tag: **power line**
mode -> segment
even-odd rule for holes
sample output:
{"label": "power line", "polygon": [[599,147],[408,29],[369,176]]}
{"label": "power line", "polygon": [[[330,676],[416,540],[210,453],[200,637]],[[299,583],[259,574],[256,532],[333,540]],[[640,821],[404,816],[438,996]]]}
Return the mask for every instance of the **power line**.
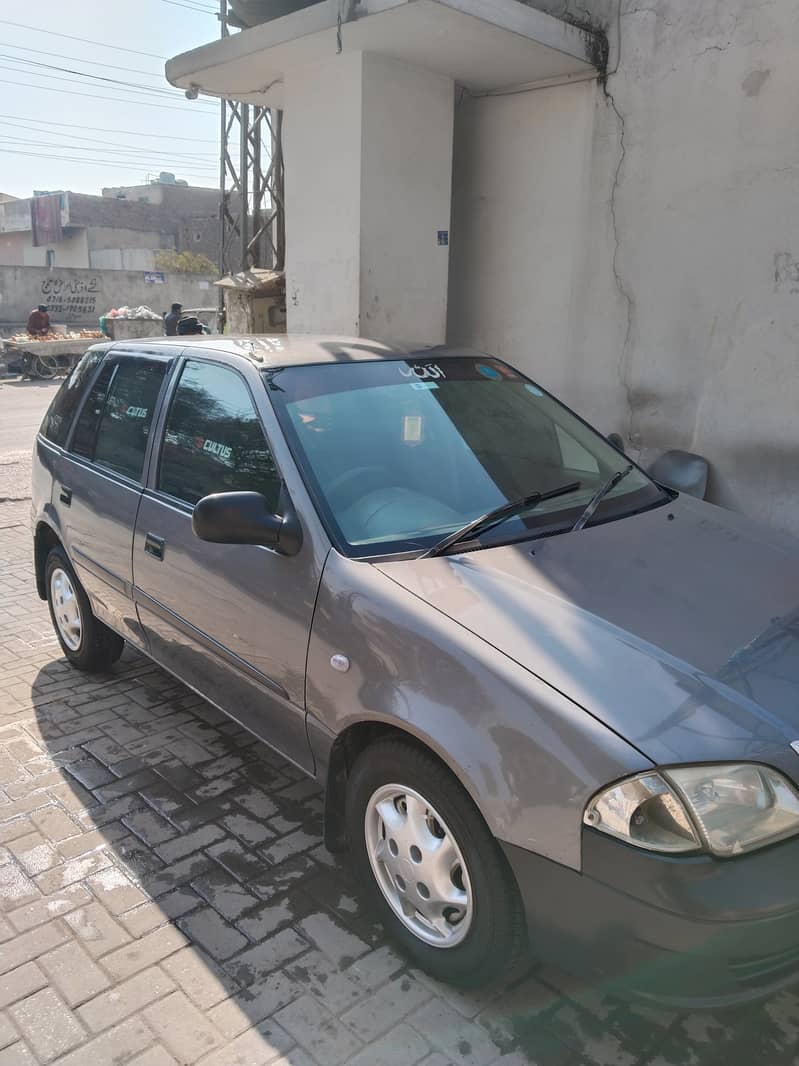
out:
{"label": "power line", "polygon": [[[70,95],[134,106],[144,106],[152,108],[181,111],[184,115],[191,113],[191,109],[183,106],[153,103],[137,99],[118,97],[109,97],[96,94],[78,92],[73,90],[57,89],[58,93],[62,95]],[[52,86],[33,84],[6,79],[0,79],[0,84],[7,84],[19,87],[30,88],[43,91],[55,91]],[[213,109],[201,111],[202,116],[208,116]],[[199,113],[195,109],[195,114]]]}
{"label": "power line", "polygon": [[[0,119],[6,120],[5,124],[20,124],[29,129],[32,125],[43,126],[52,126],[116,134],[123,132],[117,128],[113,129],[92,127],[81,124],[72,124],[56,121],[52,121],[41,119],[30,119],[20,116],[0,115]],[[188,141],[199,144],[218,144],[217,139],[201,139],[183,136],[175,136],[168,134],[149,133],[125,130],[124,133],[128,136],[149,137],[174,141]],[[47,130],[43,132],[51,132]]]}
{"label": "power line", "polygon": [[[7,138],[13,136],[20,140],[20,133],[33,133],[51,137],[62,137],[69,140],[68,148],[76,140],[102,145],[106,147],[119,147],[128,150],[145,151],[149,150],[128,143],[118,142],[69,133],[60,133],[56,130],[38,128],[28,125],[24,125],[6,121],[0,118],[0,126],[9,126],[9,131],[0,135]],[[172,155],[176,158],[194,158],[207,160],[216,159],[216,153],[208,152],[183,152],[164,149],[165,153]],[[38,139],[28,143],[39,143]]]}
{"label": "power line", "polygon": [[11,44],[3,41],[3,47],[18,51],[30,52],[34,54],[78,62],[90,65],[113,69],[129,73],[141,74],[159,78],[163,77],[162,72],[123,67],[113,63],[105,63],[95,60],[84,59],[78,56],[55,53],[46,50]]}
{"label": "power line", "polygon": [[[166,161],[179,168],[185,167],[204,170],[215,174],[218,169],[216,165],[209,161],[210,157],[180,156],[167,151],[160,153],[155,153],[143,148],[139,149],[122,146],[116,147],[107,146],[105,150],[109,155],[142,156],[151,159],[155,156],[160,156]],[[50,142],[14,137],[0,132],[0,144],[8,146],[23,147],[29,146],[45,149],[49,148],[72,151],[97,153],[98,149],[94,145],[84,145],[66,144],[59,142]]]}
{"label": "power line", "polygon": [[109,48],[134,54],[162,60],[166,60],[168,57],[145,52],[103,42],[92,40],[44,29],[3,19],[0,19],[0,25],[6,25],[31,31],[80,42],[100,47],[104,49]]}
{"label": "power line", "polygon": [[[0,147],[0,154],[22,156],[68,162],[79,163],[85,165],[94,165],[128,170],[140,168],[145,165],[141,159],[127,161],[119,160],[109,161],[105,159],[92,159],[78,158],[47,153],[43,154]],[[207,175],[202,175],[194,171],[190,170],[184,172],[202,181],[207,180]],[[162,169],[157,164],[153,163],[153,169]]]}
{"label": "power line", "polygon": [[52,75],[42,74],[26,68],[33,66],[99,81],[110,84],[152,93],[173,95],[172,90],[162,86],[149,86],[72,69],[58,66],[24,58],[10,56],[0,53],[0,59],[17,64],[23,64],[23,71],[18,71],[18,68],[0,68],[20,72],[25,72],[31,76],[48,77],[58,80],[65,80]]}
{"label": "power line", "polygon": [[[178,99],[180,94],[170,89],[142,86],[135,83],[119,82],[108,87],[117,91],[130,94],[130,99],[137,99],[143,96],[155,96],[160,99],[164,97],[172,99]],[[70,77],[62,77],[58,75],[42,73],[24,68],[0,65],[0,70],[16,73],[20,73],[66,84],[81,84]],[[207,111],[215,110],[214,105],[200,102],[200,109]],[[68,73],[90,78],[96,78],[97,76],[68,71]],[[114,80],[102,78],[103,83]],[[53,86],[40,86],[49,89]],[[116,99],[125,100],[124,96]]]}
{"label": "power line", "polygon": [[188,3],[180,2],[180,0],[163,0],[165,3],[199,13],[212,14],[210,15],[218,16],[218,12],[213,9],[204,7],[197,5]]}

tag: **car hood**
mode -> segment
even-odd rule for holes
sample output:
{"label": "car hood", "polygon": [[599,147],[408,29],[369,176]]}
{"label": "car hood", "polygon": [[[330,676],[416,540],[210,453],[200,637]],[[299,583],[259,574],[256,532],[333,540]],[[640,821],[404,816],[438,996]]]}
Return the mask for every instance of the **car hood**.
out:
{"label": "car hood", "polygon": [[384,574],[540,677],[607,725],[657,764],[698,761],[759,759],[782,765],[795,779],[799,773],[799,759],[789,745],[799,737],[799,542],[729,512],[685,496],[672,503],[636,516],[552,538],[445,557],[377,563]]}

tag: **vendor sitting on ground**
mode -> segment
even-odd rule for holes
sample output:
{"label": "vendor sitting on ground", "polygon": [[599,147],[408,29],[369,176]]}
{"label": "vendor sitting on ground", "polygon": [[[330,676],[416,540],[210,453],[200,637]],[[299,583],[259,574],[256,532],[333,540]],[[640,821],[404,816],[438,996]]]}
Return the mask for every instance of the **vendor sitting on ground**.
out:
{"label": "vendor sitting on ground", "polygon": [[50,320],[47,305],[39,305],[38,308],[32,311],[29,316],[27,324],[27,331],[30,336],[43,336],[49,334],[50,330]]}

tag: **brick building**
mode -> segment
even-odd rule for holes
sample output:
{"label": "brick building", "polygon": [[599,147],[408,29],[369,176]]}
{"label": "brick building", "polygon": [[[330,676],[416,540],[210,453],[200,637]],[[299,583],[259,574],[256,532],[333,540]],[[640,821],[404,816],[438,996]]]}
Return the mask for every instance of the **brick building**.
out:
{"label": "brick building", "polygon": [[64,191],[60,195],[60,239],[34,246],[32,219],[32,198],[0,201],[0,266],[70,267],[103,270],[152,270],[156,267],[155,256],[160,250],[187,251],[204,255],[215,263],[218,256],[219,190],[174,183],[174,179],[141,186],[104,189],[102,197]]}

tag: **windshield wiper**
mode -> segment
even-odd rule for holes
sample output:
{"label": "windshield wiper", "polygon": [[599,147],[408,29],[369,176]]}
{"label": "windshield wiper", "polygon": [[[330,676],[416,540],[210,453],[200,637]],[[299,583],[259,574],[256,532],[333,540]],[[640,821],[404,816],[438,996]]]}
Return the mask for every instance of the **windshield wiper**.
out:
{"label": "windshield wiper", "polygon": [[585,510],[573,527],[572,532],[581,531],[591,519],[602,502],[612,490],[632,472],[635,467],[631,463],[627,468],[616,473],[598,489],[590,501]]}
{"label": "windshield wiper", "polygon": [[439,556],[455,545],[485,532],[511,518],[533,509],[540,503],[579,490],[581,483],[575,482],[544,493],[538,492],[505,504],[472,521],[463,527],[450,534],[430,549],[422,558],[430,558]]}

